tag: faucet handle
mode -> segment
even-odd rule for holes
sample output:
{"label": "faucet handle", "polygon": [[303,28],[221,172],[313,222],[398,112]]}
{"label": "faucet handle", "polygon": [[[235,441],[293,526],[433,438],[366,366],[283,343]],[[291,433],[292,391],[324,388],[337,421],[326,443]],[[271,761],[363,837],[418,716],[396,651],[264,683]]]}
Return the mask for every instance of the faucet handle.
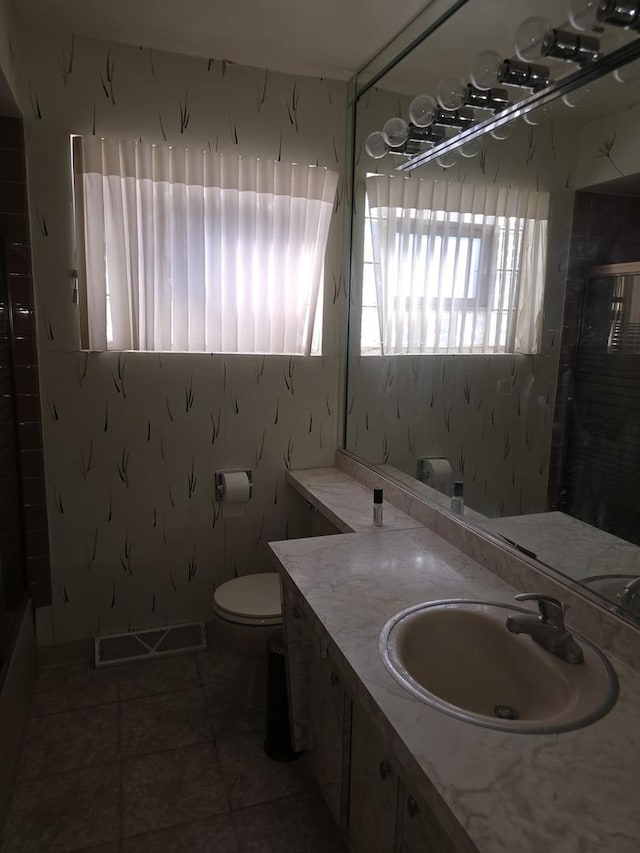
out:
{"label": "faucet handle", "polygon": [[564,629],[564,615],[567,609],[565,605],[556,598],[542,594],[527,593],[515,594],[515,600],[520,601],[533,601],[537,602],[541,618],[544,622],[562,629]]}
{"label": "faucet handle", "polygon": [[636,576],[631,578],[624,588],[617,596],[620,601],[620,606],[622,610],[633,616],[640,616],[640,576]]}

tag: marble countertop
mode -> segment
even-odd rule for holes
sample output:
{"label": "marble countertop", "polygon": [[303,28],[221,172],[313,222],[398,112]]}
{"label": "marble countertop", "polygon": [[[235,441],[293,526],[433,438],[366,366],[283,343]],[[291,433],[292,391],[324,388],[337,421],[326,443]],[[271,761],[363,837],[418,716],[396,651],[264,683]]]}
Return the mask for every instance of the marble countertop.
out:
{"label": "marble countertop", "polygon": [[640,547],[561,512],[547,512],[491,519],[475,522],[487,531],[500,534],[533,552],[538,559],[576,580],[606,574],[640,574]]}
{"label": "marble countertop", "polygon": [[[449,510],[451,506],[451,497],[435,489],[393,466],[386,464],[380,464],[375,467],[384,476],[389,477],[409,489],[421,498],[442,509]],[[486,516],[465,504],[464,513],[466,520],[480,523],[487,520]]]}
{"label": "marble countertop", "polygon": [[391,504],[387,501],[383,501],[383,527],[373,526],[373,491],[337,469],[325,467],[287,472],[287,481],[310,503],[315,507],[341,531],[346,533],[367,531],[380,533],[395,529],[422,527],[420,523]]}
{"label": "marble countertop", "polygon": [[517,591],[426,528],[408,528],[377,533],[368,532],[277,542],[270,545],[277,567],[299,589],[332,639],[354,677],[354,684],[413,758],[413,768],[424,772],[480,853],[591,853],[639,853],[637,791],[640,776],[640,675],[618,659],[609,657],[620,678],[620,697],[610,714],[585,729],[554,735],[522,735],[489,730],[448,717],[407,694],[387,673],[378,652],[378,637],[385,622],[399,610],[422,601],[460,597],[510,602]]}

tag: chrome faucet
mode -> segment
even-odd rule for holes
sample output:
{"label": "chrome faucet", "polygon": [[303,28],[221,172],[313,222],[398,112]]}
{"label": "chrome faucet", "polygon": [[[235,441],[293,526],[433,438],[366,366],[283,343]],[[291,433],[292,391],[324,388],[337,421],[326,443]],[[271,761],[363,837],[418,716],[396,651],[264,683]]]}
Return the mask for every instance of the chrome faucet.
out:
{"label": "chrome faucet", "polygon": [[584,658],[582,649],[564,626],[564,614],[566,610],[566,606],[556,599],[545,595],[523,593],[515,596],[516,601],[536,601],[539,609],[539,615],[519,613],[507,615],[506,628],[514,634],[529,634],[535,642],[552,654],[571,664],[579,664],[583,662]]}
{"label": "chrome faucet", "polygon": [[640,617],[640,576],[631,579],[627,584],[622,592],[618,594],[621,609],[627,613],[635,617]]}

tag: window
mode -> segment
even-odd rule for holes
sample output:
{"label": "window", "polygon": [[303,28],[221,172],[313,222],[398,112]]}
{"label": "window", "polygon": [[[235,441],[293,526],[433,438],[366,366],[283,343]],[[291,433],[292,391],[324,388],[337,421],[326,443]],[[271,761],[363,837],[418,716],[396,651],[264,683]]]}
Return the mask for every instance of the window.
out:
{"label": "window", "polygon": [[75,137],[73,147],[79,245],[83,258],[86,313],[86,345],[91,349],[309,354],[323,276],[324,258],[338,175],[323,168],[94,137]]}
{"label": "window", "polygon": [[548,194],[493,187],[485,187],[370,174],[366,182],[365,238],[361,346],[362,354],[477,353],[537,352],[541,325],[547,238]]}

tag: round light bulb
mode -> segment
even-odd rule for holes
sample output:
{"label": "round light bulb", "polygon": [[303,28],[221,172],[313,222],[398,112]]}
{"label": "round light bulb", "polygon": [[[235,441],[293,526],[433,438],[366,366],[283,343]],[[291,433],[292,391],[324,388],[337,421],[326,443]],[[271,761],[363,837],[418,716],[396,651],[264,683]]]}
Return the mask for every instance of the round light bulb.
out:
{"label": "round light bulb", "polygon": [[464,103],[467,95],[467,86],[459,77],[449,77],[439,83],[437,91],[437,100],[442,109],[450,111],[459,109]]}
{"label": "round light bulb", "polygon": [[613,72],[613,76],[617,83],[632,83],[640,80],[640,60],[634,61],[618,68]]}
{"label": "round light bulb", "polygon": [[503,60],[497,52],[492,50],[486,50],[478,54],[473,61],[471,72],[471,80],[474,86],[482,90],[487,90],[496,85],[499,81],[499,73],[502,66]]}
{"label": "round light bulb", "polygon": [[460,146],[459,151],[462,157],[467,158],[472,158],[476,156],[480,153],[481,148],[481,144],[479,139],[475,139],[467,141]]}
{"label": "round light bulb", "polygon": [[513,122],[508,124],[502,125],[490,131],[490,135],[495,139],[501,141],[505,140],[510,137],[513,131]]}
{"label": "round light bulb", "polygon": [[562,101],[565,106],[572,108],[576,108],[582,106],[591,94],[591,88],[583,86],[562,96]]}
{"label": "round light bulb", "polygon": [[603,0],[569,0],[568,7],[568,15],[571,26],[578,31],[587,31],[592,29],[598,22],[597,12]]}
{"label": "round light bulb", "polygon": [[547,120],[551,114],[551,109],[548,105],[544,105],[534,110],[530,111],[523,116],[523,120],[528,124],[532,126],[536,126]]}
{"label": "round light bulb", "polygon": [[409,137],[409,128],[407,122],[403,119],[399,117],[395,117],[388,120],[384,125],[382,131],[382,135],[387,145],[392,148],[399,148],[406,142]]}
{"label": "round light bulb", "polygon": [[537,61],[546,55],[549,38],[553,28],[547,20],[541,17],[530,17],[521,23],[515,34],[515,52],[519,59],[527,63]]}
{"label": "round light bulb", "polygon": [[443,154],[436,158],[436,162],[444,169],[448,169],[454,165],[456,161],[456,154],[454,151],[450,151]]}
{"label": "round light bulb", "polygon": [[376,131],[369,134],[365,142],[365,149],[368,155],[374,159],[379,159],[385,156],[388,152],[389,148],[384,138],[383,134],[379,131]]}
{"label": "round light bulb", "polygon": [[409,117],[411,122],[418,127],[428,127],[433,123],[437,110],[437,104],[435,100],[431,95],[423,94],[415,97],[409,105]]}

